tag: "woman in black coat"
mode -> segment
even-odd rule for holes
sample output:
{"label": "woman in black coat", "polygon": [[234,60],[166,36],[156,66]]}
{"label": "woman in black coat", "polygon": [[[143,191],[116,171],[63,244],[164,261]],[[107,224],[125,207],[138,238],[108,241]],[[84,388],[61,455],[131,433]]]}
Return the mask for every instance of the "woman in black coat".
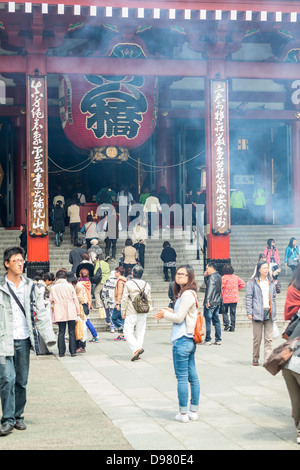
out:
{"label": "woman in black coat", "polygon": [[163,270],[164,272],[165,281],[169,283],[168,269],[170,269],[171,273],[171,279],[173,282],[175,278],[176,266],[176,256],[177,258],[176,251],[171,246],[169,242],[166,240],[163,244],[163,249],[160,257],[164,264]]}
{"label": "woman in black coat", "polygon": [[20,247],[22,247],[23,248],[25,253],[24,258],[26,258],[27,252],[27,228],[26,224],[22,224],[21,223],[20,228],[21,233],[19,237],[20,241]]}
{"label": "woman in black coat", "polygon": [[56,246],[60,246],[60,242],[64,241],[63,240],[63,234],[65,230],[65,212],[61,201],[57,201],[57,202],[53,210],[53,226],[52,228],[55,233],[56,245]]}

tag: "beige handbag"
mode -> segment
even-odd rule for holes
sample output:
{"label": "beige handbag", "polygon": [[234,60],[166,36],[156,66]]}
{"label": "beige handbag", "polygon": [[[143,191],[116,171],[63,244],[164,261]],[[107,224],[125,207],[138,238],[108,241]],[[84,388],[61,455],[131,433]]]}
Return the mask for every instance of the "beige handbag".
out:
{"label": "beige handbag", "polygon": [[105,319],[106,317],[106,313],[104,307],[100,307],[99,310],[99,318],[101,319]]}

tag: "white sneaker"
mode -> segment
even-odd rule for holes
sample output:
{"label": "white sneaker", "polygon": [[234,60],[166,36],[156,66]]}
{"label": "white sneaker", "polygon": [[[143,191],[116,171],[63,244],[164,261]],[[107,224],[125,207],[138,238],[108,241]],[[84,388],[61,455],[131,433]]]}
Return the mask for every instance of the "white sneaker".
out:
{"label": "white sneaker", "polygon": [[198,413],[194,411],[189,410],[188,412],[188,416],[190,420],[197,421],[198,419]]}
{"label": "white sneaker", "polygon": [[185,423],[189,422],[189,419],[188,414],[186,414],[178,413],[175,417],[176,420],[181,422]]}
{"label": "white sneaker", "polygon": [[205,341],[204,340],[203,345],[211,345],[212,344],[211,341]]}

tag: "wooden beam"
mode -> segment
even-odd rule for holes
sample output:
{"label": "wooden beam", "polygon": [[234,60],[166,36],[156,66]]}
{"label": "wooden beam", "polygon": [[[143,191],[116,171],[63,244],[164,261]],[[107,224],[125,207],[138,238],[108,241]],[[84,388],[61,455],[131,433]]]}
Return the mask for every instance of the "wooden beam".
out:
{"label": "wooden beam", "polygon": [[12,74],[15,73],[25,73],[26,69],[26,57],[20,56],[13,56],[3,55],[1,56],[0,65],[0,73]]}
{"label": "wooden beam", "polygon": [[[229,97],[230,101],[235,102],[246,102],[275,103],[285,103],[287,96],[287,92],[282,92],[254,91],[244,91],[229,91]],[[170,89],[169,94],[170,100],[181,101],[204,101],[204,90],[194,89],[196,90],[178,89]]]}
{"label": "wooden beam", "polygon": [[[265,110],[261,109],[253,110],[240,111],[233,109],[229,109],[229,120],[275,120],[290,121],[299,120],[298,111],[294,110]],[[205,118],[205,113],[204,109],[182,109],[177,108],[169,110],[168,115],[170,119],[183,119],[200,120]]]}
{"label": "wooden beam", "polygon": [[228,78],[249,78],[264,79],[285,80],[289,80],[298,79],[300,75],[300,64],[268,62],[250,62],[226,61],[226,74]]}
{"label": "wooden beam", "polygon": [[[48,73],[83,74],[95,74],[114,75],[159,76],[206,76],[207,70],[207,63],[204,61],[185,60],[145,59],[127,59],[92,57],[87,58],[83,57],[57,57],[47,56],[47,69]],[[1,62],[0,64],[0,72],[1,70]]]}
{"label": "wooden beam", "polygon": [[[205,77],[207,74],[207,62],[194,60],[134,59],[130,59],[83,57],[60,57],[46,56],[47,72],[57,74],[63,73],[70,74],[88,74],[125,75],[150,76]],[[300,64],[263,62],[226,61],[226,74],[227,78],[242,78],[288,80],[298,79],[300,75]],[[0,67],[0,73],[10,74],[19,73],[25,73],[26,67],[26,57],[20,56],[1,56]]]}

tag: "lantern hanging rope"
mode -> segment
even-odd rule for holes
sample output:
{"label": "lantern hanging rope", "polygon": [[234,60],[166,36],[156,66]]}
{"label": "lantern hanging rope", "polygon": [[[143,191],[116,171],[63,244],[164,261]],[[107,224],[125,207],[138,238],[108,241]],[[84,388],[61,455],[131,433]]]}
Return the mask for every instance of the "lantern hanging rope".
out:
{"label": "lantern hanging rope", "polygon": [[[157,167],[158,171],[164,169],[175,167],[185,164],[193,160],[204,153],[205,151],[205,149],[193,157],[182,162],[176,163],[178,164],[168,165],[153,165],[142,162],[140,162],[143,166],[147,166],[156,169]],[[136,163],[140,163],[135,159],[129,155],[128,158],[136,162]],[[146,169],[145,171],[147,171]]]}
{"label": "lantern hanging rope", "polygon": [[[184,164],[188,163],[201,155],[205,152],[205,149],[196,155],[182,162],[180,162],[176,164],[163,166],[161,165],[153,165],[142,162],[139,162],[144,166],[142,167],[146,166],[152,168],[149,170],[144,169],[145,172],[148,173],[158,172],[165,169],[177,167]],[[62,167],[56,163],[48,156],[48,159],[56,166],[61,170],[53,171],[49,171],[49,173],[58,173],[61,171],[69,172],[72,173],[81,171],[88,167],[94,161],[89,158],[83,162],[68,168],[67,169]],[[84,163],[89,160],[89,163],[85,166],[79,169],[73,170],[73,168],[75,168]],[[127,161],[123,163],[125,163],[137,170],[138,170],[138,168]],[[137,160],[132,157],[128,156],[131,160],[139,164],[138,160]]]}
{"label": "lantern hanging rope", "polygon": [[[53,164],[59,168],[60,168],[60,170],[54,171],[49,171],[49,173],[58,173],[61,171],[72,172],[76,172],[81,171],[89,166],[92,162],[89,158],[82,162],[80,162],[80,163],[68,168],[68,169],[62,167],[56,163],[48,156],[48,158]],[[89,161],[89,163],[85,166],[79,169],[73,170],[73,168],[75,168],[85,163],[87,161]]]}

